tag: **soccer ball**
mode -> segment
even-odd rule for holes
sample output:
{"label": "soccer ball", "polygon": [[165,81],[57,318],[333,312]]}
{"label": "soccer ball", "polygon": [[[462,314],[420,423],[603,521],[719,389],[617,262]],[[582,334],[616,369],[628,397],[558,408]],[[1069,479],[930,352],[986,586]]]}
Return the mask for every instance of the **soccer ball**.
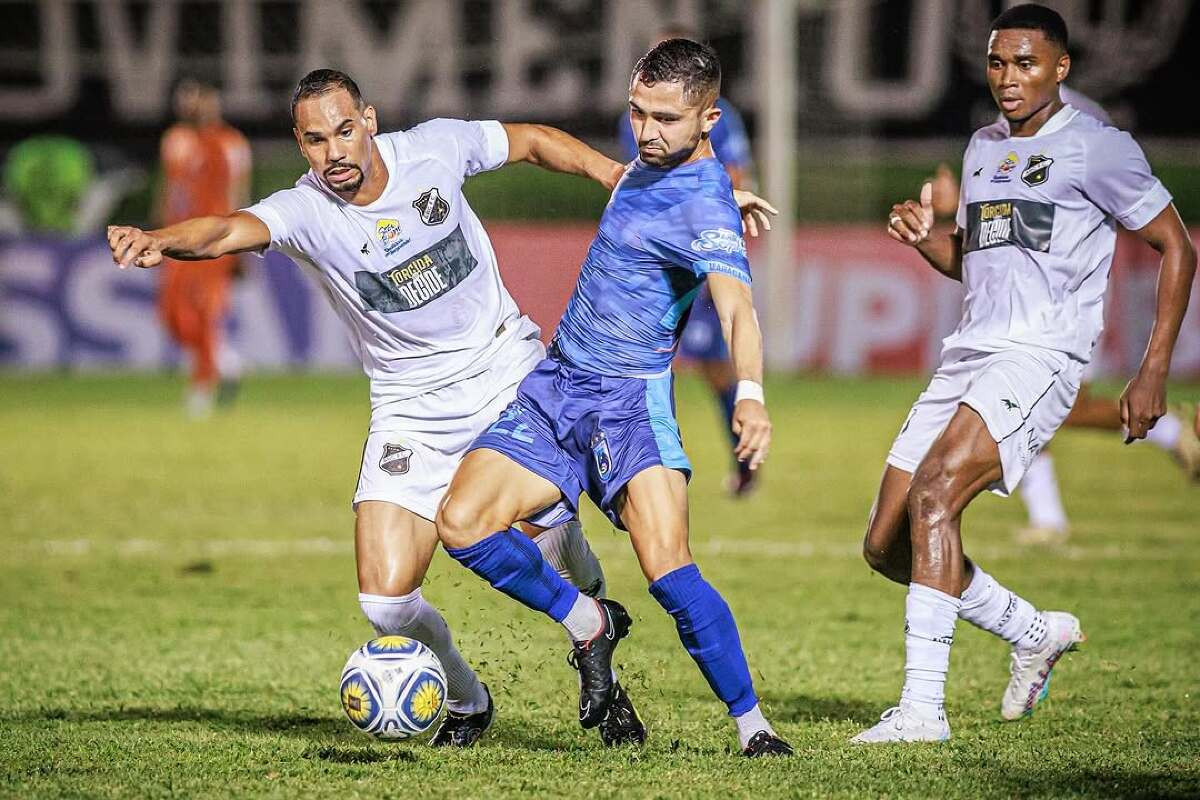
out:
{"label": "soccer ball", "polygon": [[342,706],[351,723],[360,730],[382,739],[396,740],[405,739],[421,734],[433,725],[443,709],[447,688],[445,672],[439,660],[432,650],[417,640],[401,636],[383,636],[369,641],[351,654],[343,670],[340,683],[340,695]]}

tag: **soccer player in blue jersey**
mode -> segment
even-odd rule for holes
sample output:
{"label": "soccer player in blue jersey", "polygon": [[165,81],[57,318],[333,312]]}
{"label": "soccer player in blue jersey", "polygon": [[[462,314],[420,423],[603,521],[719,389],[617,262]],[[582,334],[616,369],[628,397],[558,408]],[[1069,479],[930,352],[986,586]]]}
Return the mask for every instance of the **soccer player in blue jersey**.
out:
{"label": "soccer player in blue jersey", "polygon": [[497,422],[477,439],[458,469],[437,513],[437,530],[448,553],[499,590],[562,623],[575,643],[571,659],[581,678],[580,721],[585,729],[597,725],[619,694],[610,671],[614,649],[632,622],[622,606],[610,599],[593,600],[559,577],[514,523],[558,507],[564,515],[576,514],[579,495],[585,491],[614,524],[628,531],[652,595],[675,620],[683,644],[736,723],[742,752],[748,756],[789,755],[792,748],[777,736],[761,712],[731,610],[694,564],[688,545],[687,480],[691,472],[674,415],[671,364],[693,300],[703,287],[710,289],[740,379],[732,424],[739,437],[734,453],[755,469],[767,455],[772,429],[763,400],[761,337],[751,300],[749,268],[730,179],[713,152],[709,135],[719,119],[720,65],[713,49],[690,40],[672,39],[658,44],[636,64],[631,82],[630,115],[639,140],[639,156],[615,188],[547,357],[520,385],[517,397]]}
{"label": "soccer player in blue jersey", "polygon": [[[736,378],[725,342],[719,317],[709,293],[703,289],[693,304],[689,320],[681,336],[678,352],[682,358],[694,363],[715,397],[723,414],[726,431],[732,434],[732,425],[736,396]],[[750,143],[741,115],[725,97],[719,97],[714,105],[723,113],[708,137],[715,154],[729,176],[735,190],[748,188],[753,165]],[[745,497],[757,484],[759,470],[751,470],[749,462],[734,459],[734,471],[726,485],[733,497]],[[639,150],[638,135],[627,114],[623,114],[618,124],[618,142],[621,151],[620,158],[626,162],[637,158]],[[656,44],[671,38],[697,39],[690,30],[676,22],[660,29]],[[738,437],[733,433],[735,446]]]}

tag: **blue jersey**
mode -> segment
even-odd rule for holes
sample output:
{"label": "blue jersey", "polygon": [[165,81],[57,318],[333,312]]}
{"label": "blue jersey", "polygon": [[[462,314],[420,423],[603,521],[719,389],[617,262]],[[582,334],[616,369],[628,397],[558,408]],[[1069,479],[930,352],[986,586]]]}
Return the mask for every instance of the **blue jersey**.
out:
{"label": "blue jersey", "polygon": [[[716,104],[723,114],[709,136],[717,159],[725,166],[749,170],[753,167],[750,143],[743,121],[739,113],[725,98],[719,97]],[[638,156],[638,147],[627,112],[618,123],[618,140],[624,161],[630,161]]]}
{"label": "blue jersey", "polygon": [[572,364],[603,376],[652,377],[668,371],[690,308],[709,273],[721,273],[749,283],[751,279],[741,227],[741,215],[733,198],[731,181],[718,159],[706,158],[671,169],[649,167],[638,160],[616,186],[581,269],[579,280],[555,335],[558,351]]}

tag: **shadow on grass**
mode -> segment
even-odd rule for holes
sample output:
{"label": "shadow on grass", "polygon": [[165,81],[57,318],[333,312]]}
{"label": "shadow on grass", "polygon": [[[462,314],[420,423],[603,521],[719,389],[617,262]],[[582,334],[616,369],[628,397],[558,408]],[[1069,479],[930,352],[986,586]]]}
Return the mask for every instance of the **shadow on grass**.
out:
{"label": "shadow on grass", "polygon": [[396,761],[414,763],[419,760],[416,754],[409,748],[391,747],[384,749],[367,745],[354,746],[327,745],[318,747],[309,747],[301,754],[303,758],[321,760],[341,764],[364,764]]}
{"label": "shadow on grass", "polygon": [[71,722],[144,722],[170,724],[183,723],[198,723],[218,728],[242,732],[275,733],[305,737],[325,735],[352,734],[352,730],[343,719],[301,714],[276,714],[256,715],[237,711],[186,706],[166,708],[132,706],[110,709],[83,710],[73,709],[49,709],[36,715],[24,715],[13,718],[22,721],[63,720]]}
{"label": "shadow on grass", "polygon": [[864,725],[872,724],[878,721],[882,708],[878,702],[832,697],[817,697],[801,694],[794,694],[770,701],[771,717],[784,722],[795,723],[830,721],[839,722],[848,720]]}
{"label": "shadow on grass", "polygon": [[[1177,800],[1200,798],[1200,776],[1183,773],[1169,774],[1161,772],[1137,772],[1115,768],[1111,770],[1097,769],[1059,770],[1016,775],[992,776],[997,782],[989,787],[989,792],[1016,797],[1042,796],[1057,797],[1094,797],[1115,800],[1148,800],[1152,799]],[[997,793],[992,787],[1004,787]]]}

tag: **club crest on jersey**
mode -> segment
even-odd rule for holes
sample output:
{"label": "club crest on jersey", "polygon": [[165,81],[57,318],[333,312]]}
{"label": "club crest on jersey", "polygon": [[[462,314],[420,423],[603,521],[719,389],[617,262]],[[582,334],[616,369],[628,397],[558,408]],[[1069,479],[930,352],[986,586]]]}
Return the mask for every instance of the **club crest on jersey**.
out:
{"label": "club crest on jersey", "polygon": [[1010,151],[1000,163],[997,168],[991,179],[991,183],[997,183],[1010,182],[1012,179],[1012,173],[1019,164],[1019,158],[1016,152]]}
{"label": "club crest on jersey", "polygon": [[720,252],[745,254],[746,250],[742,236],[729,229],[719,228],[705,230],[701,232],[699,237],[691,242],[690,248],[698,252]]}
{"label": "club crest on jersey", "polygon": [[386,255],[390,255],[404,246],[410,241],[409,237],[404,236],[399,221],[394,219],[379,219],[376,224],[376,234],[384,249]]}
{"label": "club crest on jersey", "polygon": [[598,432],[592,436],[591,443],[594,459],[598,474],[601,480],[607,480],[612,468],[611,456],[606,436],[603,432]]}
{"label": "club crest on jersey", "polygon": [[449,203],[441,197],[438,189],[433,187],[420,195],[411,205],[418,210],[422,222],[429,226],[435,226],[445,221],[449,214]]}
{"label": "club crest on jersey", "polygon": [[384,450],[379,463],[381,469],[391,475],[402,475],[409,472],[413,451],[399,444],[389,444],[384,444]]}
{"label": "club crest on jersey", "polygon": [[1022,181],[1027,185],[1032,187],[1044,184],[1048,178],[1049,169],[1054,162],[1053,158],[1039,154],[1030,156],[1021,174]]}

